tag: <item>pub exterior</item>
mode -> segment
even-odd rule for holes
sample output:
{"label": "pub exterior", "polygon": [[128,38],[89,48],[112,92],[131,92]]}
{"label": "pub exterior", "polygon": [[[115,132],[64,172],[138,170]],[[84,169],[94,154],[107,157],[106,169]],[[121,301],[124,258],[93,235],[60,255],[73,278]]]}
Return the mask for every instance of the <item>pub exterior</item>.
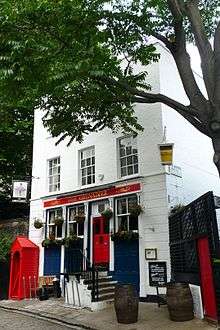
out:
{"label": "pub exterior", "polygon": [[[81,144],[74,142],[67,148],[65,141],[55,146],[55,140],[43,126],[42,122],[43,110],[35,110],[32,191],[30,209],[30,217],[29,238],[40,247],[40,258],[39,275],[61,275],[67,272],[75,273],[81,266],[84,272],[90,263],[104,270],[117,282],[134,284],[141,298],[156,293],[155,288],[149,284],[149,263],[160,262],[166,265],[167,280],[170,278],[170,268],[168,214],[171,207],[180,203],[186,204],[208,190],[214,190],[215,195],[220,195],[217,172],[212,162],[212,147],[208,138],[197,131],[181,117],[172,110],[158,103],[153,105],[139,105],[135,107],[136,114],[145,130],[136,136],[124,135],[120,132],[114,134],[108,129],[86,136]],[[161,54],[161,60],[149,66],[149,81],[153,91],[172,96],[184,102],[186,98],[171,56],[160,44],[155,45]],[[165,131],[168,142],[174,143],[174,157],[172,166],[165,166],[161,164],[159,145],[164,141]],[[35,228],[35,220],[42,221],[42,228]],[[73,236],[76,242],[69,244]],[[109,216],[102,216],[107,212]]]}

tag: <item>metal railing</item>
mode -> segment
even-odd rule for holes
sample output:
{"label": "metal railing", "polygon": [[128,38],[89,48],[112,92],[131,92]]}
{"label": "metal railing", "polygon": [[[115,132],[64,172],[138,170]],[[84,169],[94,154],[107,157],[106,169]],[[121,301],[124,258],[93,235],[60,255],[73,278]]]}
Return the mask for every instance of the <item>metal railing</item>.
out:
{"label": "metal railing", "polygon": [[74,275],[78,281],[79,283],[80,279],[81,279],[85,280],[91,289],[92,302],[93,301],[98,301],[99,297],[99,271],[94,264],[90,262],[90,261],[84,252],[79,248],[78,249],[74,249],[76,253],[74,254],[74,258],[78,256],[79,258],[79,252],[81,256],[80,260],[75,260],[75,264],[78,266],[73,270],[75,271],[69,271],[65,272],[65,273],[67,277],[70,275]]}

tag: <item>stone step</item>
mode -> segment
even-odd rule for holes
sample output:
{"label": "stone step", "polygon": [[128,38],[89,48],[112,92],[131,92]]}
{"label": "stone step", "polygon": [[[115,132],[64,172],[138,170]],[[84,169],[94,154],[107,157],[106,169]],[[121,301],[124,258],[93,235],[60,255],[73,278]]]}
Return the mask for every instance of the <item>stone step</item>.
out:
{"label": "stone step", "polygon": [[110,293],[113,294],[114,294],[115,290],[115,287],[108,287],[103,289],[99,288],[98,293],[99,291],[99,296]]}
{"label": "stone step", "polygon": [[[106,283],[113,282],[112,276],[106,276],[108,277],[104,277],[98,278],[98,282],[101,283]],[[85,279],[84,282],[84,284],[88,284],[88,285],[92,283],[92,280],[91,279],[87,280],[89,279]]]}
{"label": "stone step", "polygon": [[[117,281],[111,281],[107,282],[102,282],[104,283],[100,282],[102,283],[99,282],[98,286],[100,290],[102,289],[111,287],[115,289],[115,287],[117,283]],[[88,286],[89,291],[90,290],[92,290],[92,286],[90,283]]]}

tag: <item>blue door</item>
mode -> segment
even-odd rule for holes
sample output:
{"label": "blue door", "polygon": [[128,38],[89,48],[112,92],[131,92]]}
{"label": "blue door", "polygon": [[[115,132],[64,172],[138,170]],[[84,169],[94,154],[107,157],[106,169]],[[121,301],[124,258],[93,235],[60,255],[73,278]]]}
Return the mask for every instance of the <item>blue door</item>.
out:
{"label": "blue door", "polygon": [[139,295],[139,280],[140,276],[139,267],[139,243],[138,239],[133,241],[115,241],[114,246],[114,254],[115,270],[113,275],[114,279],[118,281],[118,283],[125,284],[132,284],[135,288]]}
{"label": "blue door", "polygon": [[61,258],[61,247],[47,247],[49,248],[44,248],[44,275],[58,275],[60,274]]}

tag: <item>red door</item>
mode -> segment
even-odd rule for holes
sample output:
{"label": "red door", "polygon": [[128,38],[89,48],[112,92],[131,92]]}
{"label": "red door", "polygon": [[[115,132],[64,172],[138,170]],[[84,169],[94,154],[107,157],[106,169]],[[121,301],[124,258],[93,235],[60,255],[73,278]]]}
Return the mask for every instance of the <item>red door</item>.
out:
{"label": "red door", "polygon": [[107,266],[109,262],[109,233],[109,220],[104,218],[105,217],[94,217],[93,220],[93,256],[94,264],[99,265],[105,265]]}
{"label": "red door", "polygon": [[201,287],[203,302],[204,312],[205,316],[215,320],[217,319],[216,301],[215,294],[212,269],[208,238],[207,237],[198,239],[197,248],[198,246],[198,254],[200,267]]}

